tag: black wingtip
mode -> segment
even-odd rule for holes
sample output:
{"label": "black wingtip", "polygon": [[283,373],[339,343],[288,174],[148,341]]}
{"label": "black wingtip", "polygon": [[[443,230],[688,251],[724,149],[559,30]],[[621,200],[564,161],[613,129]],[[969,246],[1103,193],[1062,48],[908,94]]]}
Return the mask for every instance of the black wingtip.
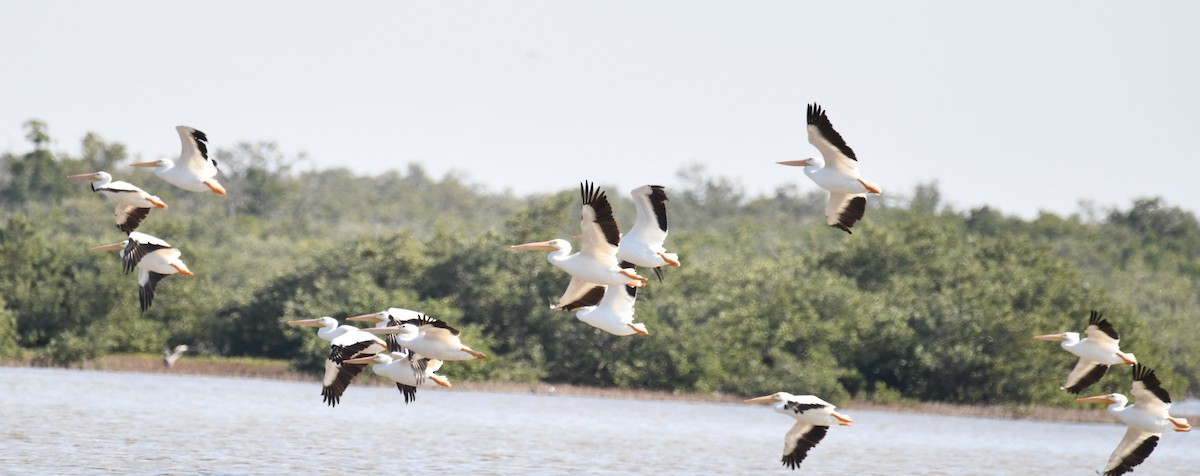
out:
{"label": "black wingtip", "polygon": [[1141,381],[1144,386],[1160,400],[1164,403],[1171,404],[1171,399],[1168,392],[1162,388],[1161,382],[1157,377],[1154,370],[1142,364],[1138,363],[1133,365],[1133,381]]}

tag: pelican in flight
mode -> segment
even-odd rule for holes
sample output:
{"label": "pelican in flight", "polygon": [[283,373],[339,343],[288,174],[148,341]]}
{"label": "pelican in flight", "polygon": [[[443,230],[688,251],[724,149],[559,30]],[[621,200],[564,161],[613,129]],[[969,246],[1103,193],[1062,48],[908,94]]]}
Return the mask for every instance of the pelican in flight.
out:
{"label": "pelican in flight", "polygon": [[358,357],[369,357],[387,350],[387,344],[374,334],[378,329],[362,329],[349,325],[339,325],[336,319],[327,316],[315,319],[287,321],[288,325],[318,327],[317,336],[330,342],[330,353],[325,362],[322,392],[323,401],[330,406],[336,406],[351,381],[366,368],[365,364],[344,362]]}
{"label": "pelican in flight", "polygon": [[163,353],[164,355],[163,363],[165,367],[172,368],[175,363],[189,348],[186,344],[182,344],[174,347],[174,349],[164,349]]}
{"label": "pelican in flight", "polygon": [[389,311],[357,316],[346,319],[375,322],[383,316],[394,321],[395,325],[384,327],[378,327],[370,329],[378,333],[395,334],[397,345],[421,356],[446,361],[456,361],[488,358],[485,354],[478,352],[462,344],[460,337],[461,332],[442,321],[417,312],[413,317],[411,311],[400,309],[407,312],[393,318]]}
{"label": "pelican in flight", "polygon": [[[359,357],[342,361],[346,364],[372,364],[372,371],[377,374],[395,382],[398,389],[402,394],[406,405],[415,399],[417,387],[424,385],[427,381],[431,381],[440,386],[448,388],[453,387],[447,378],[434,373],[442,367],[442,361],[435,359],[430,359],[412,355],[411,350],[402,352],[383,352],[370,356]],[[415,358],[410,360],[410,355]]]}
{"label": "pelican in flight", "polygon": [[783,165],[804,167],[804,172],[820,187],[830,192],[830,196],[825,212],[827,224],[851,234],[850,228],[864,216],[867,193],[881,194],[881,189],[878,185],[861,178],[858,168],[858,162],[854,152],[833,127],[824,110],[818,104],[809,104],[807,110],[807,129],[809,142],[818,149],[822,157],[776,162]]}
{"label": "pelican in flight", "polygon": [[194,275],[180,258],[181,252],[164,241],[153,236],[136,231],[130,233],[128,239],[121,242],[92,248],[93,251],[106,251],[119,250],[124,273],[130,273],[136,266],[138,273],[139,296],[142,313],[151,306],[157,285],[164,278],[172,274]]}
{"label": "pelican in flight", "polygon": [[215,178],[218,172],[217,163],[215,159],[209,157],[207,146],[207,137],[203,132],[187,126],[176,126],[182,145],[182,150],[178,163],[167,159],[131,164],[136,167],[154,167],[156,175],[175,186],[192,192],[205,192],[210,191],[224,196],[227,192]]}
{"label": "pelican in flight", "polygon": [[628,233],[621,237],[616,255],[616,259],[640,266],[653,268],[657,277],[662,280],[661,266],[677,267],[681,265],[677,254],[667,252],[663,245],[668,233],[668,221],[666,207],[667,198],[664,187],[655,185],[645,185],[631,191],[637,214],[635,223]]}
{"label": "pelican in flight", "polygon": [[106,197],[116,203],[115,214],[116,227],[127,234],[135,230],[142,220],[146,218],[152,208],[159,208],[164,209],[169,206],[157,196],[151,195],[140,188],[124,181],[112,181],[111,175],[103,171],[92,173],[73,175],[66,177],[71,180],[90,180],[92,191]]}
{"label": "pelican in flight", "polygon": [[1087,337],[1081,340],[1079,334],[1074,332],[1034,336],[1035,339],[1049,341],[1061,341],[1062,348],[1079,357],[1079,361],[1067,377],[1066,383],[1060,387],[1075,395],[1098,381],[1104,376],[1111,365],[1127,364],[1132,365],[1137,363],[1135,354],[1122,352],[1119,347],[1119,335],[1111,323],[1104,319],[1102,314],[1094,310],[1090,314],[1088,327],[1084,331]]}
{"label": "pelican in flight", "polygon": [[[374,323],[376,328],[395,327],[398,333],[401,322],[423,317],[419,312],[407,309],[393,307],[377,313],[357,316],[347,318],[347,321],[362,321]],[[405,359],[412,367],[411,372],[415,377],[418,386],[424,383],[425,374],[424,368],[419,365],[425,361],[421,359]],[[394,333],[386,333],[383,338],[387,344],[389,352],[401,352],[406,353],[411,352],[400,343]]]}
{"label": "pelican in flight", "polygon": [[637,288],[632,286],[626,286],[622,289],[616,286],[611,286],[597,305],[583,307],[576,310],[576,318],[592,326],[618,336],[625,336],[634,334],[649,335],[644,323],[633,323],[634,309],[637,293]]}
{"label": "pelican in flight", "polygon": [[548,261],[571,275],[571,279],[563,295],[552,308],[567,310],[598,304],[605,285],[644,287],[646,278],[637,274],[634,268],[621,266],[616,256],[621,235],[605,193],[586,180],[580,187],[583,204],[581,208],[581,250],[577,253],[571,254],[572,247],[568,241],[561,239],[515,245],[511,249],[522,250],[551,251],[547,256]]}
{"label": "pelican in flight", "polygon": [[1104,470],[1104,476],[1116,476],[1133,471],[1133,467],[1143,462],[1155,448],[1162,433],[1171,430],[1178,432],[1189,432],[1191,428],[1186,419],[1169,416],[1171,400],[1167,391],[1163,389],[1153,370],[1140,364],[1134,364],[1133,369],[1133,380],[1131,391],[1136,401],[1132,406],[1127,406],[1128,399],[1122,394],[1117,393],[1076,399],[1080,402],[1108,404],[1108,412],[1122,420],[1128,427],[1124,437],[1113,452]]}
{"label": "pelican in flight", "polygon": [[813,395],[795,395],[785,392],[779,392],[775,394],[744,400],[748,403],[756,403],[777,402],[773,406],[776,412],[790,416],[798,420],[785,436],[785,444],[781,463],[793,470],[797,468],[807,455],[808,451],[815,446],[824,438],[829,427],[834,425],[851,426],[854,421],[848,416],[838,413],[835,406]]}

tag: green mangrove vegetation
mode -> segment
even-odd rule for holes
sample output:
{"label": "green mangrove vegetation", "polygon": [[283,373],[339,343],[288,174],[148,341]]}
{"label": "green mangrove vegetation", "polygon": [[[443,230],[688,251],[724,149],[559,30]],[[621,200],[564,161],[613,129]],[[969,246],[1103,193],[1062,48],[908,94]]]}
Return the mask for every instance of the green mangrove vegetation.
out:
{"label": "green mangrove vegetation", "polygon": [[[181,342],[202,354],[288,359],[295,368],[317,370],[328,348],[311,330],[287,327],[282,321],[328,315],[339,319],[395,306],[420,310],[463,329],[464,342],[492,358],[447,365],[442,374],[465,380],[530,381],[673,391],[765,394],[780,390],[821,395],[832,402],[850,398],[889,402],[903,399],[974,404],[1070,404],[1072,397],[1058,389],[1075,359],[1055,345],[1030,339],[1037,334],[1084,330],[1090,309],[1102,310],[1122,334],[1122,347],[1153,367],[1177,399],[1200,390],[1200,226],[1194,213],[1149,197],[1110,210],[1081,205],[1077,213],[1023,219],[987,207],[960,210],[939,200],[936,184],[921,185],[909,193],[871,199],[865,219],[849,235],[823,225],[824,194],[798,173],[795,185],[754,197],[729,178],[709,176],[700,165],[679,172],[681,186],[668,189],[671,230],[667,248],[680,254],[684,266],[666,270],[664,282],[651,281],[638,297],[637,320],[647,323],[651,336],[616,337],[591,328],[569,314],[548,310],[548,299],[559,295],[569,279],[539,253],[513,252],[508,245],[578,234],[578,183],[563,183],[560,194],[523,196],[495,192],[459,176],[430,177],[418,164],[370,177],[339,169],[302,171],[271,142],[215,146],[228,197],[176,190],[147,171],[130,169],[126,146],[89,133],[75,151],[54,151],[46,123],[28,122],[29,150],[0,155],[0,357],[28,356],[39,364],[70,365],[112,353],[153,352]],[[178,246],[195,277],[172,276],[160,283],[153,308],[139,313],[135,275],[122,274],[116,253],[90,252],[88,248],[125,239],[112,223],[112,204],[64,176],[103,170],[165,199],[171,208],[153,211],[138,229]],[[626,191],[607,188],[622,227],[632,226],[634,210]],[[1128,390],[1130,370],[1117,367],[1095,387],[1096,393]]]}

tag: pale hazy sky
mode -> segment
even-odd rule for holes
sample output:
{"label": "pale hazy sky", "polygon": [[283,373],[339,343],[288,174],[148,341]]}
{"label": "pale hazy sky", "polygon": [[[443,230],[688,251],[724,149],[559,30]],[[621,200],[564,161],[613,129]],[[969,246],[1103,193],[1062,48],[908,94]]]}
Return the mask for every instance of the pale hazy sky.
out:
{"label": "pale hazy sky", "polygon": [[1200,167],[1194,142],[1200,134],[1200,2],[958,2],[553,1],[474,2],[0,1],[0,152],[28,150],[21,122],[33,117],[47,121],[57,150],[78,151],[78,139],[91,130],[146,159],[176,155],[179,148],[173,125],[188,124],[208,133],[212,147],[230,147],[239,141],[274,140],[288,155],[304,151],[316,167],[346,166],[366,174],[419,162],[436,177],[454,169],[494,190],[545,192],[573,188],[584,178],[628,188],[648,183],[678,185],[677,171],[691,162],[738,181],[752,194],[769,193],[781,184],[797,183],[802,191],[816,188],[801,172],[773,162],[815,155],[805,136],[805,103],[820,102],[859,157],[863,175],[882,185],[885,193],[908,194],[917,183],[938,181],[945,199],[961,209],[985,204],[1028,217],[1042,210],[1070,214],[1081,200],[1126,208],[1134,197],[1159,195],[1176,205],[1200,211]]}

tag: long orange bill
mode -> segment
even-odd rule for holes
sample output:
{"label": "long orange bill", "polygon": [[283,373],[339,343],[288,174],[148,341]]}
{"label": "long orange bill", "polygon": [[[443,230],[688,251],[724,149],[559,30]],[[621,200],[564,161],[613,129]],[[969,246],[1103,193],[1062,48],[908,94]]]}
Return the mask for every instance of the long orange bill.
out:
{"label": "long orange bill", "polygon": [[376,312],[371,314],[367,314],[349,317],[344,320],[351,321],[364,321],[376,323],[378,322],[382,322],[384,319],[380,317]]}
{"label": "long orange bill", "polygon": [[543,241],[541,242],[535,242],[516,245],[511,246],[510,248],[516,250],[525,250],[548,251],[552,251],[556,249],[549,241]]}
{"label": "long orange bill", "polygon": [[111,251],[123,249],[125,247],[125,243],[123,242],[121,243],[117,243],[98,246],[90,249],[92,251]]}

